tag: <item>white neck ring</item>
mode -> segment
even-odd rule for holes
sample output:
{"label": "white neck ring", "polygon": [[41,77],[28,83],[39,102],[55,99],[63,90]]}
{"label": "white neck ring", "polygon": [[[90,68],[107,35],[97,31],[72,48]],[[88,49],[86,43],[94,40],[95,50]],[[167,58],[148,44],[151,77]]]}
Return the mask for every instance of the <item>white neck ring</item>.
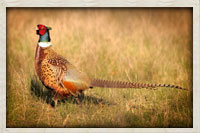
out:
{"label": "white neck ring", "polygon": [[41,47],[45,47],[44,48],[51,46],[51,42],[40,42],[37,44]]}

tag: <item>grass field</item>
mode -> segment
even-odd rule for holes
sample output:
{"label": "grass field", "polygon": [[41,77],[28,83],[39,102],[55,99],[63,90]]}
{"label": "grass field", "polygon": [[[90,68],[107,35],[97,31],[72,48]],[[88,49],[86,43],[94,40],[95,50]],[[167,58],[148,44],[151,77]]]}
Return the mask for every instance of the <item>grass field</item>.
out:
{"label": "grass field", "polygon": [[[178,9],[174,8],[137,8],[133,9],[129,8],[125,9],[121,8],[110,9],[106,8],[100,9],[93,8],[87,9],[76,8],[66,9],[65,8],[45,9],[35,8],[31,9],[25,8],[7,8],[7,95],[6,103],[7,101],[6,123],[7,127],[193,127],[192,66],[192,10],[183,8]],[[39,80],[36,74],[34,66],[34,58],[38,37],[35,30],[36,24],[44,24],[53,28],[50,32],[53,48],[58,52],[65,57],[80,70],[86,73],[88,76],[103,79],[128,81],[150,83],[165,83],[178,85],[189,89],[189,91],[179,90],[171,88],[158,88],[155,90],[145,89],[135,89],[97,88],[89,89],[84,92],[85,96],[81,99],[81,106],[76,103],[73,98],[60,102],[56,108],[52,108],[48,102],[49,97],[49,93]]]}

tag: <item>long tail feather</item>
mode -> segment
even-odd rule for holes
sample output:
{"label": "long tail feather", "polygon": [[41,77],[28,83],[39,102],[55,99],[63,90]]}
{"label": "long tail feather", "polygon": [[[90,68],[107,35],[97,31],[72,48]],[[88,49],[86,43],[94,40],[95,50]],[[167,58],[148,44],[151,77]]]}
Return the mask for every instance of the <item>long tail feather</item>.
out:
{"label": "long tail feather", "polygon": [[144,83],[131,82],[117,81],[112,81],[106,80],[96,79],[92,79],[91,85],[94,87],[98,87],[111,88],[151,88],[162,87],[173,88],[185,90],[189,90],[185,88],[183,88],[179,86],[168,84],[158,84],[146,83],[148,84]]}

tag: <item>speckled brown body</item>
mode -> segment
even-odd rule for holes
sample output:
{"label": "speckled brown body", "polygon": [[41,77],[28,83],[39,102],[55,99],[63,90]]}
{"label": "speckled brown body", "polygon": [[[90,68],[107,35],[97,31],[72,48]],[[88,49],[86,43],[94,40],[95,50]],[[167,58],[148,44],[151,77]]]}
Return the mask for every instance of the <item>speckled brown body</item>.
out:
{"label": "speckled brown body", "polygon": [[[81,91],[85,90],[85,89],[89,88],[90,82],[90,81],[85,75],[77,73],[79,71],[75,70],[75,67],[73,66],[65,59],[52,50],[51,46],[46,48],[40,47],[38,44],[37,46],[35,56],[35,68],[38,75],[40,79],[45,86],[50,89],[61,98],[70,96],[71,95],[76,95]],[[69,77],[73,75],[69,72],[72,71],[73,73],[73,69],[76,73],[76,79],[78,79],[79,80],[72,82],[71,80],[69,81],[65,79],[71,78]]]}

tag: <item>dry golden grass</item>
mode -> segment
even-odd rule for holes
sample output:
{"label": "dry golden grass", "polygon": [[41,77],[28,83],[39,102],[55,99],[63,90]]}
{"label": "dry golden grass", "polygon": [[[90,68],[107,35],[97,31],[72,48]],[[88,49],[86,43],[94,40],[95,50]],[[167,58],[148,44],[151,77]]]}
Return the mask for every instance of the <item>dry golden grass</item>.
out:
{"label": "dry golden grass", "polygon": [[[192,43],[192,10],[181,8],[140,8],[130,9],[117,8],[111,9],[105,8],[101,9],[95,8],[50,8],[43,9],[37,8],[17,8],[9,9],[8,7],[7,14],[7,116],[7,127],[192,127]],[[53,29],[50,33],[54,49],[66,58],[79,69],[92,77],[107,79],[139,82],[152,83],[167,83],[179,85],[191,89],[187,91],[165,88],[157,88],[157,90],[139,89],[121,89],[99,88],[90,89],[85,91],[85,96],[82,100],[82,106],[77,105],[72,98],[62,102],[55,108],[50,107],[48,103],[49,93],[37,78],[34,67],[34,55],[38,39],[35,30],[36,24],[43,24],[49,26]]]}

